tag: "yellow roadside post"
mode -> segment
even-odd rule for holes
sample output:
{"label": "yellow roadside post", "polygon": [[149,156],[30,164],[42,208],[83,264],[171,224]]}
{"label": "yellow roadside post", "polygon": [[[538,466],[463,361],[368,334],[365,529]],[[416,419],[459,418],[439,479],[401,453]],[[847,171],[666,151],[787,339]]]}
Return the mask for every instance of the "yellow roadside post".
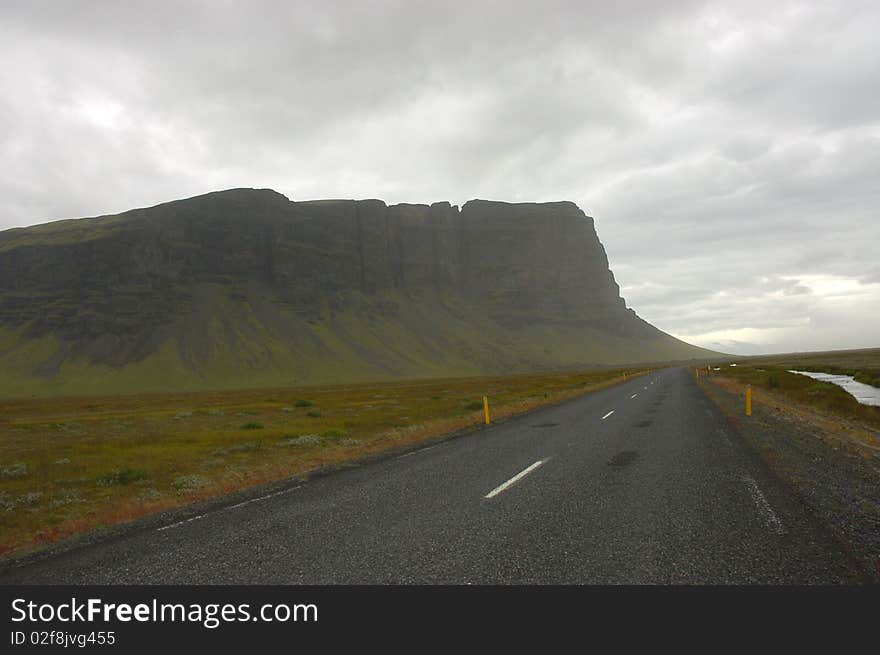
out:
{"label": "yellow roadside post", "polygon": [[751,416],[752,410],[752,392],[751,385],[747,385],[745,398],[746,404],[746,416]]}
{"label": "yellow roadside post", "polygon": [[483,397],[484,412],[485,424],[488,425],[490,424],[490,416],[488,400],[487,396]]}

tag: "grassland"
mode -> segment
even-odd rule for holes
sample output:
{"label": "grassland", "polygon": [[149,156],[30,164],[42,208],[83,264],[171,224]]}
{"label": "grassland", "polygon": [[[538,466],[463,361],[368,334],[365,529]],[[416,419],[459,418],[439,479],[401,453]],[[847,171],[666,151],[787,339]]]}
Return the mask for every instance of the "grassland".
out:
{"label": "grassland", "polygon": [[771,366],[797,370],[803,370],[848,375],[865,384],[880,387],[880,348],[875,349],[866,349],[786,354],[748,358],[747,363],[754,367]]}
{"label": "grassland", "polygon": [[[708,377],[727,389],[741,393],[748,384],[752,386],[754,402],[791,407],[801,407],[810,409],[830,419],[856,421],[874,429],[880,430],[880,407],[863,405],[838,385],[787,372],[805,363],[791,360],[773,360],[776,364],[764,363],[760,366],[752,362],[748,366],[740,362],[736,367],[722,366],[720,371]],[[817,368],[805,367],[809,370],[823,370]]]}
{"label": "grassland", "polygon": [[80,533],[291,476],[306,477],[317,470],[434,438],[482,423],[482,395],[489,396],[495,420],[617,383],[629,370],[588,371],[337,386],[276,388],[206,392],[0,400],[0,556],[20,554]]}

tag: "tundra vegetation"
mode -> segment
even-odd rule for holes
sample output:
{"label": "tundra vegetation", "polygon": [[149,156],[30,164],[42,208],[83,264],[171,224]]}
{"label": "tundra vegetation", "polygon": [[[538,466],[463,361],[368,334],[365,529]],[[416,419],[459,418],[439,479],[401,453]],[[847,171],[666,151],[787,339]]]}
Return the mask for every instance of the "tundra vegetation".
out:
{"label": "tundra vegetation", "polygon": [[755,367],[761,367],[772,366],[795,370],[802,370],[835,374],[848,375],[860,382],[880,388],[880,348],[822,352],[800,353],[757,357],[747,360]]}
{"label": "tundra vegetation", "polygon": [[[755,365],[739,365],[735,367],[724,367],[715,374],[715,379],[742,393],[746,385],[751,385],[755,402],[765,403],[810,409],[831,419],[856,421],[876,430],[880,430],[880,407],[861,404],[854,397],[839,386],[832,383],[813,379],[807,376],[789,372],[789,368],[796,371],[795,364]],[[804,370],[819,370],[813,366]],[[823,372],[843,373],[840,370]]]}

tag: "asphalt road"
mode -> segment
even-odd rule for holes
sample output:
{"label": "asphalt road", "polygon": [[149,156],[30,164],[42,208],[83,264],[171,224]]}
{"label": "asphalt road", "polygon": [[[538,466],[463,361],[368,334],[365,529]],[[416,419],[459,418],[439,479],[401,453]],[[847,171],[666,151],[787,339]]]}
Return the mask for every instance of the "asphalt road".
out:
{"label": "asphalt road", "polygon": [[800,502],[770,474],[731,430],[685,369],[667,369],[462,437],[320,478],[273,495],[222,508],[186,522],[144,530],[5,573],[0,583],[156,583],[262,583],[285,584],[364,583],[663,583],[833,583],[850,579],[846,557]]}

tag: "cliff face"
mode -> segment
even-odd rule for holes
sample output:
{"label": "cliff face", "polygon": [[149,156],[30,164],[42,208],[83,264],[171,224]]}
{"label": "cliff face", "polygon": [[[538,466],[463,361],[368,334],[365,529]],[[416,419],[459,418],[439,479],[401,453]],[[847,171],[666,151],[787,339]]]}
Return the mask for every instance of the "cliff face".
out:
{"label": "cliff face", "polygon": [[[0,358],[13,356],[27,341],[46,344],[29,373],[47,381],[62,376],[65,362],[92,363],[116,369],[148,359],[173,340],[180,364],[204,379],[222,350],[226,357],[248,342],[247,369],[283,369],[288,354],[293,367],[304,343],[313,345],[326,368],[334,365],[326,335],[328,329],[336,340],[359,342],[358,334],[377,330],[376,321],[392,321],[395,329],[415,331],[422,348],[441,361],[480,351],[484,338],[513,339],[524,331],[547,327],[594,340],[603,333],[611,339],[676,343],[669,356],[684,356],[691,348],[654,329],[626,308],[591,220],[571,202],[513,204],[475,200],[458,209],[448,203],[387,205],[379,200],[293,202],[271,190],[234,189],[105,217],[64,221],[0,232],[0,326],[7,334]],[[368,369],[388,375],[418,374],[419,364],[401,367],[395,361],[420,358],[389,348],[350,344]],[[219,322],[225,325],[209,348],[199,343],[199,331]],[[565,364],[527,356],[521,367]],[[447,321],[466,325],[443,331],[438,328]],[[608,363],[599,357],[569,364]],[[234,315],[246,310],[245,327]],[[631,360],[648,353],[635,347]],[[316,376],[295,376],[300,383]],[[414,310],[422,316],[412,325]]]}

